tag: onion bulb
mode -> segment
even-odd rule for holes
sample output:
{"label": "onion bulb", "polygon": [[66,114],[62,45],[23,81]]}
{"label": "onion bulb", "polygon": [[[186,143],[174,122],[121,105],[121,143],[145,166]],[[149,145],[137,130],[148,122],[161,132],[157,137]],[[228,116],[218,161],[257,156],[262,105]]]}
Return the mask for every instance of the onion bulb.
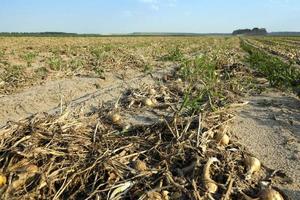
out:
{"label": "onion bulb", "polygon": [[134,168],[138,171],[146,171],[147,169],[146,163],[145,162],[140,160],[136,160],[134,164]]}
{"label": "onion bulb", "polygon": [[158,101],[154,98],[151,99],[151,100],[154,105],[157,105],[158,103]]}
{"label": "onion bulb", "polygon": [[144,105],[151,107],[155,105],[154,104],[153,101],[149,98],[145,98],[147,99],[144,99],[143,103],[144,101]]}
{"label": "onion bulb", "polygon": [[261,200],[284,200],[283,196],[276,190],[271,188],[266,188],[268,189],[263,190],[259,198]]}
{"label": "onion bulb", "polygon": [[7,180],[6,176],[2,174],[0,174],[0,188],[6,184]]}
{"label": "onion bulb", "polygon": [[246,179],[250,179],[253,173],[258,172],[261,168],[261,163],[257,158],[250,156],[246,156],[245,159],[244,159],[247,171],[246,175]]}
{"label": "onion bulb", "polygon": [[217,191],[218,187],[215,181],[211,179],[210,170],[210,166],[215,162],[219,162],[219,160],[217,158],[213,157],[209,159],[205,165],[203,171],[203,180],[205,188],[209,193],[215,193]]}
{"label": "onion bulb", "polygon": [[274,189],[270,187],[266,189],[265,189],[261,192],[260,193],[257,198],[253,198],[247,195],[241,191],[241,193],[243,196],[245,200],[285,200],[285,199],[281,194],[281,193]]}
{"label": "onion bulb", "polygon": [[163,200],[170,200],[169,193],[169,192],[165,190],[163,191],[162,192]]}
{"label": "onion bulb", "polygon": [[140,198],[138,199],[153,200],[162,200],[162,196],[159,192],[153,191],[149,191],[148,193],[147,191],[146,198]]}
{"label": "onion bulb", "polygon": [[182,80],[183,79],[179,78],[178,77],[177,82],[182,82]]}
{"label": "onion bulb", "polygon": [[122,130],[123,132],[127,132],[131,127],[131,125],[129,124],[123,124],[122,126]]}
{"label": "onion bulb", "polygon": [[117,113],[114,113],[111,117],[112,122],[114,123],[118,123],[121,119],[121,115]]}
{"label": "onion bulb", "polygon": [[156,94],[156,90],[152,88],[150,89],[149,90],[149,94],[151,95],[155,95]]}
{"label": "onion bulb", "polygon": [[37,166],[33,164],[29,164],[26,168],[26,171],[29,173],[37,173],[39,170]]}
{"label": "onion bulb", "polygon": [[214,137],[217,142],[222,146],[224,146],[228,145],[230,140],[228,135],[226,134],[224,134],[219,132],[215,134]]}
{"label": "onion bulb", "polygon": [[228,135],[226,134],[224,134],[222,138],[219,143],[220,143],[220,145],[224,146],[228,145],[230,140]]}

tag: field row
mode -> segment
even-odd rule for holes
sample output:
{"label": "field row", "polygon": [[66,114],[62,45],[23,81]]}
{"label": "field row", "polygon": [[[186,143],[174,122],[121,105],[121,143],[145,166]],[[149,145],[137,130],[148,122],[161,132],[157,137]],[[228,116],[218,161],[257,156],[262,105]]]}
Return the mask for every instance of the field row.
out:
{"label": "field row", "polygon": [[[255,194],[257,189],[253,182],[257,183],[268,173],[265,168],[255,175],[250,172],[246,174],[247,166],[244,148],[235,141],[227,129],[227,122],[233,119],[233,115],[225,107],[235,103],[239,105],[240,96],[252,92],[258,92],[251,70],[243,65],[244,55],[238,38],[192,38],[186,43],[184,38],[178,38],[177,45],[182,45],[171,55],[177,59],[158,62],[167,62],[171,65],[178,64],[172,71],[157,79],[150,85],[138,85],[137,89],[127,88],[111,102],[104,102],[89,115],[82,115],[63,106],[61,115],[44,115],[24,120],[1,131],[2,136],[0,159],[1,178],[14,175],[10,183],[3,187],[3,195],[8,199],[112,199],[163,199],[219,199],[228,192],[227,187],[234,177],[237,186],[248,194]],[[233,190],[227,196],[235,200],[242,198],[243,193]],[[194,45],[202,47],[190,51],[184,50]],[[152,42],[158,39],[152,37]],[[24,168],[21,173],[20,166]]]}
{"label": "field row", "polygon": [[249,41],[254,45],[271,53],[282,57],[288,60],[292,63],[300,64],[300,47],[298,43],[294,41],[292,41],[288,39],[281,39],[269,37],[258,37],[254,38],[249,38]]}
{"label": "field row", "polygon": [[[294,87],[294,81],[299,78],[299,73],[278,58],[271,55],[264,50],[253,46],[247,39],[235,37],[137,37],[135,38],[2,38],[1,78],[3,83],[2,93],[11,94],[25,90],[26,86],[36,85],[57,79],[71,79],[77,76],[98,77],[113,87],[118,83],[126,85],[116,93],[112,89],[108,90],[110,100],[105,100],[105,95],[87,95],[98,99],[100,103],[88,110],[82,105],[75,108],[58,100],[55,105],[60,105],[60,112],[54,115],[47,113],[32,116],[16,123],[8,123],[0,132],[0,161],[1,196],[5,199],[136,199],[144,200],[157,199],[165,200],[174,199],[229,199],[236,200],[274,193],[280,197],[286,195],[272,185],[283,183],[284,179],[273,170],[266,167],[235,138],[243,133],[234,133],[228,130],[234,118],[234,110],[248,104],[242,97],[253,94],[259,94],[269,86],[274,86],[284,89]],[[152,81],[142,84],[141,78],[137,77],[136,87],[130,86],[123,80],[117,82],[113,75],[123,70],[142,73]],[[23,107],[18,104],[12,109],[1,112],[9,115],[21,113],[14,108]],[[260,186],[261,180],[271,180],[271,186],[266,189]],[[37,69],[42,69],[47,73],[42,77],[37,74]],[[167,68],[171,68],[157,77],[154,73]],[[60,60],[54,68],[50,59]],[[79,67],[72,65],[74,59],[80,61]],[[15,95],[6,95],[7,101],[22,93]],[[36,102],[32,101],[30,106],[37,106]],[[47,93],[42,101],[47,102]],[[97,88],[96,92],[104,89]]]}
{"label": "field row", "polygon": [[[146,72],[150,71],[157,67],[161,67],[187,59],[191,56],[203,54],[207,55],[211,52],[215,52],[216,56],[219,56],[217,52],[231,44],[232,39],[216,38],[206,38],[202,37],[198,38],[155,38],[140,37],[136,38],[0,38],[0,94],[9,94],[20,91],[24,88],[43,83],[49,80],[59,79],[76,76],[105,78],[105,72],[113,70],[125,70],[128,68]],[[234,62],[230,59],[236,59],[236,52],[229,52],[227,53],[232,55],[228,59],[222,58],[218,58],[219,62]]]}

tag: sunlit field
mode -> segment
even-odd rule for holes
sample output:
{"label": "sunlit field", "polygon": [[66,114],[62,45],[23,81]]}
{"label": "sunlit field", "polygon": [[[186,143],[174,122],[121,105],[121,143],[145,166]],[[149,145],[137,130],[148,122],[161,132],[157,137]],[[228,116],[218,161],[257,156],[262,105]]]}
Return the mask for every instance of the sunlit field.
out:
{"label": "sunlit field", "polygon": [[[237,200],[245,198],[276,199],[286,198],[286,193],[275,187],[261,188],[261,180],[268,180],[275,186],[289,180],[285,174],[263,164],[258,156],[251,154],[251,149],[240,143],[235,131],[230,129],[235,118],[236,110],[253,105],[248,99],[252,96],[256,97],[266,92],[276,90],[292,96],[296,99],[300,89],[300,37],[257,37],[211,36],[179,37],[163,36],[151,37],[0,37],[0,100],[2,119],[20,115],[21,120],[6,120],[4,125],[0,130],[0,199],[7,199],[137,199],[141,200],[212,199],[232,199]],[[258,106],[270,109],[273,102],[262,101]],[[60,90],[64,86],[66,91],[74,91],[74,97]],[[261,196],[272,194],[281,198],[267,198]],[[253,134],[260,131],[254,128]],[[54,92],[58,98],[53,100]],[[277,120],[275,113],[271,118]],[[295,119],[290,124],[299,122]]]}

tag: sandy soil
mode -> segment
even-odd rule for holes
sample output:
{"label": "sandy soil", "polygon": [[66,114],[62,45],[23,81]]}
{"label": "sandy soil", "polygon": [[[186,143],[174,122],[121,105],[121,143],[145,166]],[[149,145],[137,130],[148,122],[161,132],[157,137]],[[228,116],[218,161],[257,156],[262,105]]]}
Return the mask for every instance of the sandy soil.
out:
{"label": "sandy soil", "polygon": [[144,84],[151,84],[175,67],[174,65],[167,67],[163,67],[154,71],[151,75],[131,69],[114,72],[106,72],[105,80],[97,78],[75,78],[48,82],[43,85],[33,87],[16,94],[4,96],[0,96],[0,127],[5,125],[9,121],[18,121],[20,120],[38,113],[46,112],[51,113],[59,112],[62,104],[71,107],[80,108],[84,112],[91,112],[94,107],[99,106],[100,103],[104,103],[118,98],[119,95],[127,88],[136,88]]}
{"label": "sandy soil", "polygon": [[[248,150],[261,160],[264,165],[272,169],[281,170],[286,173],[290,180],[285,183],[277,183],[293,200],[300,199],[300,102],[298,98],[290,94],[286,94],[276,91],[270,91],[261,95],[249,97],[245,99],[249,104],[237,111],[237,115],[230,129],[239,142],[246,146]],[[144,84],[154,84],[159,79],[174,69],[175,66],[168,66],[157,70],[151,75],[131,69],[115,72],[106,72],[106,80],[101,79],[84,77],[48,82],[43,85],[30,88],[22,92],[16,94],[5,96],[0,96],[0,127],[4,125],[9,121],[17,121],[40,112],[47,112],[52,113],[59,112],[61,103],[66,104],[71,107],[79,109],[85,113],[92,112],[99,104],[111,101],[115,101],[126,88],[137,88]],[[152,119],[157,122],[158,118],[152,113],[145,113],[135,114],[135,121],[142,124],[146,121],[151,122]]]}
{"label": "sandy soil", "polygon": [[294,200],[300,199],[300,101],[295,96],[276,91],[270,91],[258,96],[253,96],[246,99],[250,103],[239,110],[231,128],[232,133],[236,136],[239,142],[246,146],[246,148],[262,161],[264,165],[272,169],[281,170],[291,179],[285,183],[278,183],[277,186],[281,188]]}

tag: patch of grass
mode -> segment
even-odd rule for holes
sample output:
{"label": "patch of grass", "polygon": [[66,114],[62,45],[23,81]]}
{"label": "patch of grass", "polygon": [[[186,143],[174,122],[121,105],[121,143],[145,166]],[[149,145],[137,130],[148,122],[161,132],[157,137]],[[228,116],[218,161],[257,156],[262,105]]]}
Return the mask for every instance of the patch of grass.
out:
{"label": "patch of grass", "polygon": [[295,67],[290,64],[284,62],[280,59],[276,57],[272,56],[261,50],[255,48],[246,43],[242,40],[241,41],[241,45],[242,49],[249,53],[249,58],[248,56],[247,61],[250,63],[251,67],[255,68],[256,70],[266,76],[272,86],[283,87],[287,88],[296,87],[295,83],[299,80],[300,80],[300,72]]}
{"label": "patch of grass", "polygon": [[35,69],[34,73],[35,71],[35,76],[39,78],[44,79],[46,78],[49,72],[46,67],[42,67]]}
{"label": "patch of grass", "polygon": [[104,47],[104,51],[107,52],[111,51],[113,48],[113,46],[111,45],[105,45]]}
{"label": "patch of grass", "polygon": [[4,56],[5,54],[5,51],[1,49],[0,50],[0,58],[1,60]]}
{"label": "patch of grass", "polygon": [[103,76],[104,72],[103,68],[99,67],[94,67],[93,70],[97,76],[101,77],[105,77]]}
{"label": "patch of grass", "polygon": [[100,77],[100,78],[104,78],[104,75],[103,62],[111,56],[109,51],[111,51],[113,47],[110,45],[105,45],[107,46],[92,49],[91,52],[92,56],[93,56],[91,60],[90,59],[90,64],[92,67],[92,71],[94,71],[96,75]]}
{"label": "patch of grass", "polygon": [[0,63],[1,63],[5,65],[6,63],[6,61],[4,59],[5,51],[1,49],[0,50]]}
{"label": "patch of grass", "polygon": [[91,54],[97,59],[95,60],[101,60],[103,56],[103,53],[106,51],[102,48],[95,48],[91,50]]}
{"label": "patch of grass", "polygon": [[149,64],[145,64],[143,68],[143,72],[146,73],[151,73],[153,70],[153,66]]}
{"label": "patch of grass", "polygon": [[184,62],[181,66],[179,73],[182,78],[187,82],[189,86],[185,93],[184,97],[184,101],[180,110],[186,108],[191,111],[198,111],[202,109],[205,105],[209,104],[212,110],[216,107],[214,99],[220,96],[217,88],[218,80],[218,75],[216,71],[216,63],[212,62],[206,57],[202,56],[204,57],[199,57],[195,59]]}
{"label": "patch of grass", "polygon": [[37,56],[38,54],[34,52],[29,52],[25,53],[23,56],[22,54],[22,58],[26,61],[27,65],[27,67],[31,67],[33,61]]}
{"label": "patch of grass", "polygon": [[75,58],[71,60],[69,64],[69,65],[72,70],[76,70],[81,68],[85,65],[84,64],[83,60]]}
{"label": "patch of grass", "polygon": [[168,54],[168,55],[162,57],[162,61],[183,61],[184,57],[182,52],[179,46],[176,46],[176,47],[170,50]]}
{"label": "patch of grass", "polygon": [[62,67],[62,59],[58,56],[54,56],[56,57],[52,57],[48,59],[48,64],[51,70],[57,71],[61,71]]}

